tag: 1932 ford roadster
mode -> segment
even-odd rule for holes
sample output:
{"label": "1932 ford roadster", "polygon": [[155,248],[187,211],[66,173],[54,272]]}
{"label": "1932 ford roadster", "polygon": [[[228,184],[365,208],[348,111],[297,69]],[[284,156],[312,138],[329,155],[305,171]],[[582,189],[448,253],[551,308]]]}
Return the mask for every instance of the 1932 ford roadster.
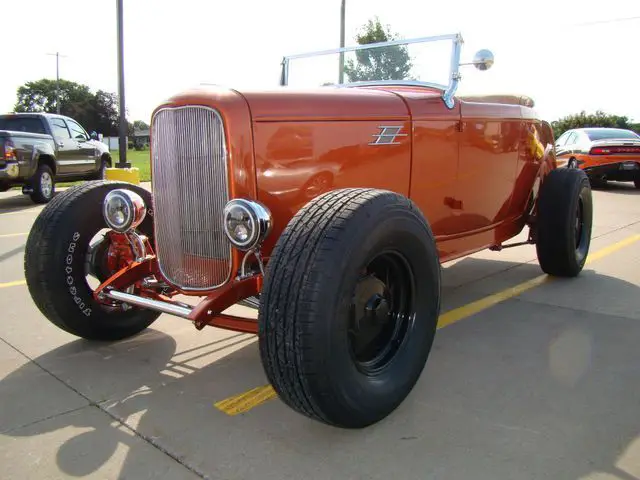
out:
{"label": "1932 ford roadster", "polygon": [[[207,325],[256,334],[264,370],[280,399],[298,412],[334,426],[361,428],[383,419],[403,401],[418,380],[432,348],[440,309],[442,263],[489,248],[499,249],[528,227],[528,244],[535,244],[541,269],[552,276],[576,276],[582,269],[591,243],[592,195],[585,172],[556,165],[553,134],[549,124],[536,116],[531,99],[517,96],[456,97],[462,40],[459,34],[419,39],[422,43],[445,41],[452,43],[448,84],[386,78],[301,89],[288,86],[291,63],[296,57],[284,57],[281,88],[249,92],[206,86],[177,94],[156,108],[151,117],[152,191],[124,182],[96,181],[76,186],[57,195],[42,211],[29,234],[25,255],[26,278],[32,298],[47,319],[68,332],[87,339],[116,340],[137,334],[165,313],[188,319],[199,329]],[[222,313],[242,301],[258,309],[257,320]],[[339,54],[399,46],[399,40],[331,51]],[[494,62],[490,52],[481,51],[470,64],[485,70]],[[201,297],[190,305],[186,296]]]}

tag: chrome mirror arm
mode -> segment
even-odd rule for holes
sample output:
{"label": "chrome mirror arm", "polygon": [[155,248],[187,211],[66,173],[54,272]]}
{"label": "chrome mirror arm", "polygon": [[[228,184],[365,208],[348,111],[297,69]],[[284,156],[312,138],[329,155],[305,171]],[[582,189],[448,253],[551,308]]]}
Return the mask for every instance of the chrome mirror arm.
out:
{"label": "chrome mirror arm", "polygon": [[464,42],[461,35],[457,34],[453,42],[452,48],[450,72],[450,78],[448,86],[442,96],[444,103],[450,110],[455,106],[454,96],[461,78],[459,71],[461,51],[461,47]]}

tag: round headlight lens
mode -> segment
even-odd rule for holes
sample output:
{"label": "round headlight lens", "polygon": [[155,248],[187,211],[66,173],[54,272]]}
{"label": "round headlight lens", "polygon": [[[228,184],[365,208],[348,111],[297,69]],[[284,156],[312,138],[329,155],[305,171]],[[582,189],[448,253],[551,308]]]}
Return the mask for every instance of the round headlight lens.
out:
{"label": "round headlight lens", "polygon": [[260,243],[269,232],[271,228],[271,216],[267,209],[258,203],[241,199],[233,199],[225,207],[223,215],[223,225],[225,233],[233,245],[239,249],[246,250],[253,248]]}
{"label": "round headlight lens", "polygon": [[229,203],[225,209],[224,215],[225,231],[230,241],[235,245],[241,248],[245,247],[251,244],[256,232],[254,217],[248,207],[240,203]]}
{"label": "round headlight lens", "polygon": [[146,206],[143,199],[136,193],[128,190],[120,189],[109,191],[104,200],[103,207],[103,216],[108,226],[112,229],[118,232],[125,232],[138,226],[143,220],[146,214]]}

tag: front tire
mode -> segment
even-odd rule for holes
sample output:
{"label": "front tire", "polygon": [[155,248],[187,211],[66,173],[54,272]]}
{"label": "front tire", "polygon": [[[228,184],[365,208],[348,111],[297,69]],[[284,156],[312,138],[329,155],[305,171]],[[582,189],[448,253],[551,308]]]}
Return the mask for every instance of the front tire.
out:
{"label": "front tire", "polygon": [[592,194],[589,179],[583,171],[578,169],[557,169],[551,171],[542,184],[538,201],[536,246],[539,263],[543,271],[550,275],[565,277],[575,277],[583,270],[588,254],[591,240],[593,211]]}
{"label": "front tire", "polygon": [[267,267],[259,308],[259,349],[266,375],[281,399],[294,410],[318,421],[345,428],[361,428],[382,420],[399,406],[414,387],[428,358],[435,335],[440,307],[440,265],[434,238],[428,223],[410,200],[393,192],[369,189],[342,189],[324,194],[310,201],[290,222],[276,244]]}
{"label": "front tire", "polygon": [[97,180],[105,180],[106,178],[106,174],[107,168],[110,168],[111,163],[109,159],[106,157],[101,158],[101,162],[100,166],[98,170],[94,175],[92,179]]}
{"label": "front tire", "polygon": [[634,186],[635,184],[636,189],[640,189],[640,178],[636,178],[634,181]]}
{"label": "front tire", "polygon": [[[102,201],[109,190],[117,188],[129,188],[143,197],[147,205],[151,205],[151,194],[141,187],[123,182],[95,181],[72,187],[58,195],[44,208],[37,218],[29,234],[26,244],[24,262],[25,277],[32,299],[43,315],[56,326],[69,333],[86,339],[107,341],[123,339],[138,333],[148,327],[159,316],[158,312],[133,308],[126,310],[106,307],[96,301],[87,279],[88,274],[95,271],[95,265],[87,265],[89,248],[89,242],[107,226],[102,215]],[[152,219],[147,216],[137,229],[152,240],[153,230]]]}

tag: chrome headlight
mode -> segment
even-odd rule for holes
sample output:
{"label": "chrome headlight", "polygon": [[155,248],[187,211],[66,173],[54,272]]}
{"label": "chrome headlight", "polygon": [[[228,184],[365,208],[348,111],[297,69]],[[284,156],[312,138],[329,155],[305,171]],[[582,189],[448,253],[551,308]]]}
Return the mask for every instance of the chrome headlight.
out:
{"label": "chrome headlight", "polygon": [[226,235],[232,244],[239,249],[244,250],[249,250],[255,247],[261,243],[271,230],[272,224],[271,214],[266,207],[259,203],[242,199],[235,199],[228,202],[225,207],[223,213],[223,228]]}
{"label": "chrome headlight", "polygon": [[132,191],[124,189],[116,189],[109,192],[105,197],[103,204],[103,216],[108,226],[112,229],[118,232],[125,232],[138,226],[144,220],[146,213],[146,206],[141,196]]}

